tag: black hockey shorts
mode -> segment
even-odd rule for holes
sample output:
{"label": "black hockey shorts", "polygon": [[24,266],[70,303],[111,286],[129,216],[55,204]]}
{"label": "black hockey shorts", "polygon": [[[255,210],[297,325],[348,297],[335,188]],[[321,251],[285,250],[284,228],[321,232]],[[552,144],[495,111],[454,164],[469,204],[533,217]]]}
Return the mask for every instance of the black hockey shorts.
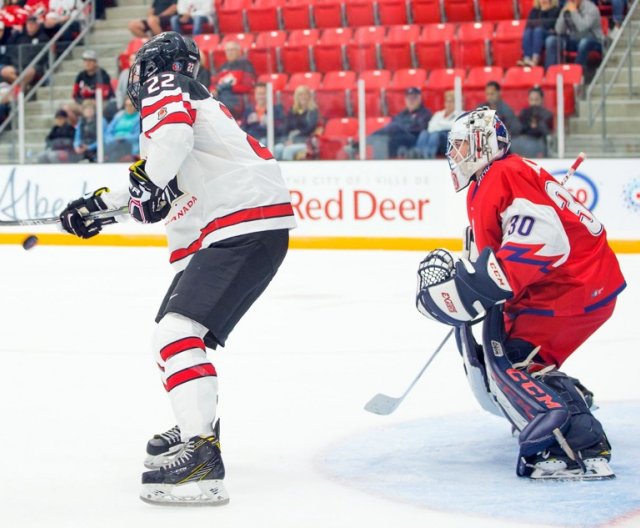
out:
{"label": "black hockey shorts", "polygon": [[216,243],[195,253],[185,269],[176,275],[164,298],[156,317],[157,323],[168,313],[175,313],[183,315],[205,326],[209,331],[204,340],[207,347],[215,349],[219,345],[224,346],[228,336],[239,321],[266,288],[276,273],[288,250],[289,233],[287,228],[237,236]]}

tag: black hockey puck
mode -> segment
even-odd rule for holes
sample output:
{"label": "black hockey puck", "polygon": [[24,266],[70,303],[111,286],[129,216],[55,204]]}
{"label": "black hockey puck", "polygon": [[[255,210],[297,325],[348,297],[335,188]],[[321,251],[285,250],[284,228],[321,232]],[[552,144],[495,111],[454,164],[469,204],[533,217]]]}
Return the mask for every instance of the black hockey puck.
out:
{"label": "black hockey puck", "polygon": [[25,250],[29,250],[36,246],[39,240],[37,236],[35,235],[29,235],[29,236],[25,238],[22,244],[22,245]]}

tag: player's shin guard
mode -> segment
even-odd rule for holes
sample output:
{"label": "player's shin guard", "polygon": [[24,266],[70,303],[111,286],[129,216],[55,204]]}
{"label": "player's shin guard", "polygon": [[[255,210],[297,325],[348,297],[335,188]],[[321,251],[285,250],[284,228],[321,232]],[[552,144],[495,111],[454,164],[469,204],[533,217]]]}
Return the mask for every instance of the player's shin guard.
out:
{"label": "player's shin guard", "polygon": [[163,372],[163,380],[170,399],[183,442],[197,435],[207,436],[213,434],[213,423],[215,419],[218,393],[217,375],[213,364],[207,360],[203,338],[207,331],[205,327],[181,315],[169,313],[159,323],[154,336],[154,348],[156,352],[158,365]]}

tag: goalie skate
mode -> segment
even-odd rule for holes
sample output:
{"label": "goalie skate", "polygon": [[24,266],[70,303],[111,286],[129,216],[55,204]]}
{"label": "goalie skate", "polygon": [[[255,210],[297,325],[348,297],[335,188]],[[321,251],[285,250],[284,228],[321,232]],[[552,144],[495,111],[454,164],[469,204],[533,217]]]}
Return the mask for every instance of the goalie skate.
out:
{"label": "goalie skate", "polygon": [[153,504],[177,506],[185,506],[224,505],[230,501],[223,482],[225,471],[220,451],[220,446],[217,435],[213,435],[206,437],[196,436],[187,441],[173,461],[157,470],[145,472],[142,476],[142,490],[139,498],[145,502]]}
{"label": "goalie skate", "polygon": [[550,459],[536,463],[532,472],[530,478],[534,480],[555,480],[560,481],[575,480],[579,481],[584,480],[604,480],[616,478],[614,474],[605,458],[590,458],[582,460],[585,466],[584,470],[576,463],[568,465],[566,461],[556,458],[550,458]]}
{"label": "goalie skate", "polygon": [[147,456],[143,465],[149,469],[157,469],[171,462],[175,456],[182,448],[183,444],[179,427],[177,425],[163,433],[154,435],[148,442],[146,448]]}

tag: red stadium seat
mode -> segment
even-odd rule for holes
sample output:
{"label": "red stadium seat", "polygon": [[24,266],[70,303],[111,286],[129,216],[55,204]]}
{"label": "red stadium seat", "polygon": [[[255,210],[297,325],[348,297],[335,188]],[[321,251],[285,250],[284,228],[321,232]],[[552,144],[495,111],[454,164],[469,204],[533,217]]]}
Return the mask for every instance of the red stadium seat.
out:
{"label": "red stadium seat", "polygon": [[263,74],[258,77],[257,81],[261,83],[271,83],[273,86],[274,93],[279,92],[284,89],[288,81],[288,74],[284,73],[273,73],[271,74]]}
{"label": "red stadium seat", "polygon": [[534,0],[518,0],[518,4],[519,20],[527,20],[529,13],[533,7]]}
{"label": "red stadium seat", "polygon": [[285,44],[280,50],[281,65],[284,72],[303,72],[311,70],[310,51],[310,46],[315,45],[319,37],[319,31],[316,29],[307,29],[303,30],[295,30],[290,32],[289,38]]}
{"label": "red stadium seat", "polygon": [[443,22],[441,10],[440,0],[412,0],[410,3],[410,8],[412,15],[412,21],[416,24],[430,24]]}
{"label": "red stadium seat", "polygon": [[514,7],[514,0],[478,0],[480,15],[480,19],[484,21],[501,20],[512,20],[516,18],[516,15]]}
{"label": "red stadium seat", "polygon": [[427,75],[426,70],[422,69],[405,69],[396,71],[388,88],[385,95],[387,110],[387,115],[394,116],[406,107],[404,98],[406,89],[412,87],[423,89],[426,81]]}
{"label": "red stadium seat", "polygon": [[350,27],[367,26],[371,26],[376,24],[374,9],[374,3],[370,0],[345,0],[344,4],[346,20],[346,25]]}
{"label": "red stadium seat", "polygon": [[277,48],[283,45],[286,40],[287,36],[284,31],[269,31],[258,34],[256,40],[247,53],[247,58],[253,65],[257,74],[274,73],[278,71]]}
{"label": "red stadium seat", "polygon": [[488,44],[493,35],[493,23],[487,22],[472,22],[460,24],[457,33],[457,37],[451,44],[451,49],[453,64],[456,67],[465,67],[482,66],[487,64],[486,52]]}
{"label": "red stadium seat", "polygon": [[417,41],[420,33],[420,27],[416,25],[405,25],[401,26],[391,26],[388,31],[387,36],[380,45],[380,53],[383,65],[387,69],[395,70],[403,68],[410,68],[414,67],[411,48],[413,43]]}
{"label": "red stadium seat", "polygon": [[493,81],[501,83],[504,75],[504,71],[502,67],[496,66],[472,67],[468,73],[466,80],[464,80],[462,87],[463,92],[464,108],[471,109],[475,108],[482,103],[486,101],[485,92],[485,87],[488,82]]}
{"label": "red stadium seat", "polygon": [[449,64],[447,57],[447,49],[454,38],[455,24],[427,24],[423,29],[420,36],[414,46],[415,54],[418,66],[422,68],[430,69],[446,68]]}
{"label": "red stadium seat", "polygon": [[358,133],[358,118],[330,118],[326,123],[322,134],[318,137],[319,145],[319,158],[325,160],[347,159],[348,156],[344,149],[346,145],[356,140]]}
{"label": "red stadium seat", "polygon": [[[445,0],[443,3],[445,18],[447,22],[471,22],[476,20],[474,0]],[[507,1],[509,0],[502,0]]]}
{"label": "red stadium seat", "polygon": [[312,0],[299,0],[294,3],[290,2],[281,6],[281,14],[283,25],[283,29],[288,30],[311,28],[311,8]]}
{"label": "red stadium seat", "polygon": [[358,72],[366,70],[379,69],[378,54],[378,44],[384,40],[386,28],[379,26],[369,26],[356,29],[353,40],[347,47],[347,55],[349,68]]}
{"label": "red stadium seat", "polygon": [[369,135],[374,132],[382,128],[391,122],[392,117],[384,116],[378,117],[367,117],[365,124],[366,134]]}
{"label": "red stadium seat", "polygon": [[249,30],[253,32],[262,31],[276,30],[280,29],[278,14],[279,6],[282,2],[279,0],[254,0],[254,4],[246,9],[246,16]]}
{"label": "red stadium seat", "polygon": [[119,70],[126,69],[130,67],[129,61],[129,57],[137,52],[142,46],[145,43],[150,39],[146,38],[143,38],[133,37],[129,42],[124,52],[119,55],[118,60],[118,64]]}
{"label": "red stadium seat", "polygon": [[557,103],[557,74],[563,75],[563,80],[565,115],[571,115],[575,113],[576,92],[582,84],[583,80],[583,74],[582,67],[577,64],[561,64],[549,66],[542,84],[545,96],[545,106],[555,114]]}
{"label": "red stadium seat", "polygon": [[[359,80],[363,80],[365,84],[365,108],[367,116],[381,116],[384,112],[383,103],[383,91],[389,85],[391,78],[391,72],[387,70],[368,70],[360,73]],[[352,106],[355,115],[358,115],[358,101],[357,90],[354,90],[351,95]]]}
{"label": "red stadium seat", "polygon": [[501,84],[502,92],[502,99],[513,109],[516,114],[528,106],[528,89],[534,86],[541,86],[544,75],[544,69],[540,66],[535,67],[513,67],[506,70],[505,76]]}
{"label": "red stadium seat", "polygon": [[408,23],[407,12],[407,5],[405,0],[379,0],[377,1],[379,23],[384,26],[397,25],[404,25]]}
{"label": "red stadium seat", "polygon": [[340,27],[344,25],[343,20],[342,3],[338,0],[326,0],[324,1],[315,3],[313,7],[313,13],[316,28],[321,28]]}
{"label": "red stadium seat", "polygon": [[[227,1],[223,6],[216,10],[216,16],[218,32],[224,34],[229,32],[236,33],[241,33],[246,31],[244,4],[244,2],[231,2]],[[246,3],[250,5],[250,1]]]}
{"label": "red stadium seat", "polygon": [[344,45],[351,40],[352,32],[351,28],[328,28],[323,31],[317,44],[312,47],[312,51],[314,59],[315,70],[322,72],[341,70],[345,69],[344,60]]}
{"label": "red stadium seat", "polygon": [[354,43],[360,44],[373,43],[379,43],[383,41],[385,37],[386,32],[386,28],[381,26],[369,26],[367,27],[360,27],[355,30],[354,37]]}
{"label": "red stadium seat", "polygon": [[320,115],[326,119],[338,117],[345,117],[349,115],[348,100],[348,90],[355,90],[356,84],[356,74],[352,71],[338,71],[336,72],[328,72],[324,78],[321,87],[317,89],[315,94],[317,103],[320,110]]}
{"label": "red stadium seat", "polygon": [[321,85],[322,74],[315,72],[298,72],[292,74],[283,90],[280,93],[280,101],[286,111],[290,108],[293,100],[293,93],[297,87],[303,85],[308,87],[314,91]]}
{"label": "red stadium seat", "polygon": [[522,57],[522,37],[526,23],[518,20],[497,22],[496,31],[491,43],[492,47],[492,52],[493,64],[504,68],[508,68],[516,65],[517,61]]}
{"label": "red stadium seat", "polygon": [[431,72],[426,88],[423,90],[425,106],[433,112],[440,110],[444,107],[444,92],[453,89],[455,85],[455,80],[458,76],[463,82],[465,77],[465,70],[462,68],[453,68],[451,69],[445,69],[435,70]]}

